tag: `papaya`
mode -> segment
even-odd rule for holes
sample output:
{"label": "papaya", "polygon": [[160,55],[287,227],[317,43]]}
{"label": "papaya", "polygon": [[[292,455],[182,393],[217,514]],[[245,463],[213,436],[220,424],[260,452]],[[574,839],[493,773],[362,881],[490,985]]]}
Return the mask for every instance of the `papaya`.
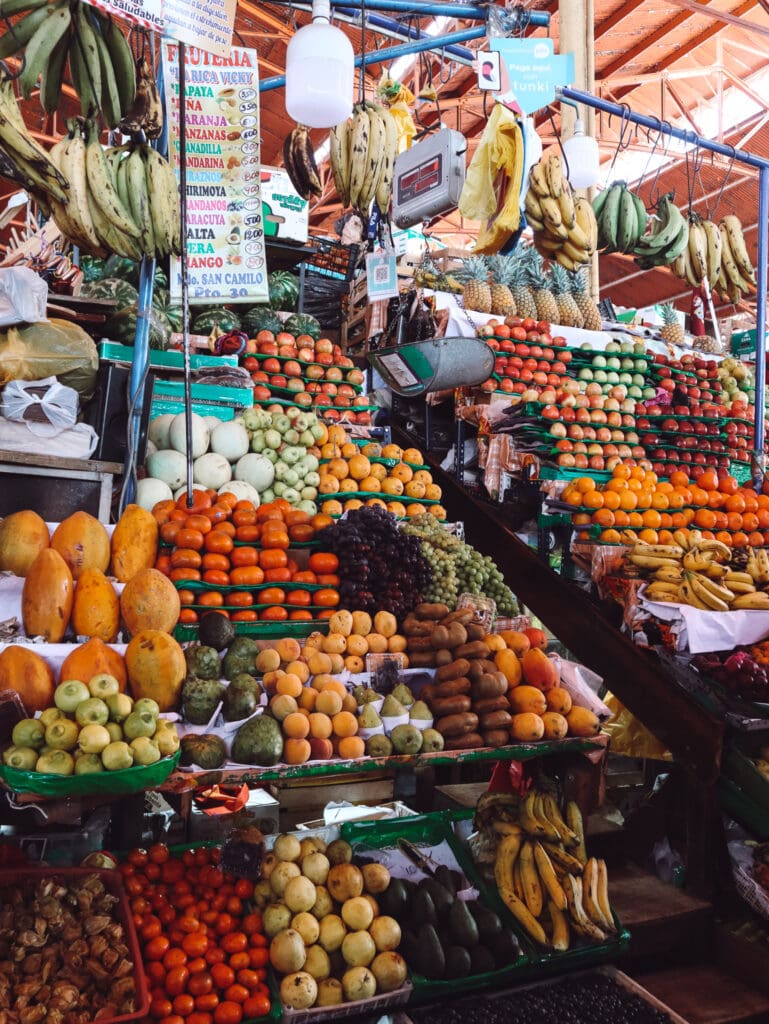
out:
{"label": "papaya", "polygon": [[533,647],[524,654],[521,662],[524,680],[528,685],[536,687],[545,692],[558,686],[560,681],[560,674],[556,663],[545,654],[540,648]]}
{"label": "papaya", "polygon": [[519,631],[505,630],[500,634],[508,648],[514,652],[520,658],[530,649],[531,643],[527,635]]}
{"label": "papaya", "polygon": [[85,643],[75,647],[62,664],[60,672],[60,680],[76,679],[87,683],[94,675],[109,674],[118,680],[120,691],[125,692],[127,685],[127,672],[123,656],[97,637],[93,637]]}
{"label": "papaya", "polygon": [[74,592],[73,577],[69,567],[58,551],[51,547],[43,550],[28,570],[22,590],[22,620],[27,637],[42,636],[47,642],[57,643],[62,640],[69,624],[73,604]]}
{"label": "papaya", "polygon": [[539,716],[547,711],[547,703],[543,692],[537,688],[527,685],[520,685],[508,692],[508,698],[512,711],[516,713],[532,713]]}
{"label": "papaya", "polygon": [[182,687],[186,672],[186,663],[182,649],[175,639],[167,633],[156,629],[144,629],[134,635],[125,652],[125,659],[131,693],[134,699],[151,698],[157,702],[161,712],[176,710],[179,703]]}
{"label": "papaya", "polygon": [[0,523],[0,571],[8,571],[23,578],[41,551],[49,547],[50,539],[48,528],[43,519],[35,511],[25,510],[11,514]]}
{"label": "papaya", "polygon": [[111,540],[112,572],[119,582],[128,583],[139,571],[154,567],[157,553],[158,533],[158,523],[150,512],[134,504],[128,504],[116,525]]}
{"label": "papaya", "polygon": [[53,705],[55,682],[54,672],[46,661],[31,648],[21,645],[9,645],[0,654],[0,692],[15,691],[21,699],[28,714],[31,715]]}
{"label": "papaya", "polygon": [[110,539],[104,526],[98,519],[83,511],[78,511],[61,522],[57,527],[51,539],[51,545],[63,558],[69,567],[73,577],[76,581],[85,568],[96,568],[106,574],[110,558]]}
{"label": "papaya", "polygon": [[114,642],[118,634],[120,613],[119,599],[111,582],[100,570],[88,568],[82,572],[76,584],[71,621],[76,636],[97,637],[108,643]]}
{"label": "papaya", "polygon": [[132,636],[143,630],[150,629],[159,630],[170,633],[177,624],[181,606],[178,592],[171,581],[161,572],[153,568],[139,570],[126,584],[120,598],[120,612],[128,630]]}

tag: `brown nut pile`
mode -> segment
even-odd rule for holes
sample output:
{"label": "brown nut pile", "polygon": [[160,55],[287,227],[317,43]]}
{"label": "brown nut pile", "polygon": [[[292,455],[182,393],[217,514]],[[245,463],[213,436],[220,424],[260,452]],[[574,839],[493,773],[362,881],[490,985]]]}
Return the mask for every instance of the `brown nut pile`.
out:
{"label": "brown nut pile", "polygon": [[117,898],[108,892],[98,873],[75,879],[53,876],[37,882],[3,887],[0,891],[0,1024],[86,1024],[132,1012],[135,1005],[134,965],[125,938],[123,925],[116,920],[114,910]]}

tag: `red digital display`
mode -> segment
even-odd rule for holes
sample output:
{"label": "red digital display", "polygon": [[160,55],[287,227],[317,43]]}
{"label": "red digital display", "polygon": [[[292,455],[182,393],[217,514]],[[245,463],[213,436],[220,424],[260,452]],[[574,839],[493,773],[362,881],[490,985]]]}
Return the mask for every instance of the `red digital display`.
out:
{"label": "red digital display", "polygon": [[437,154],[415,168],[401,175],[398,180],[398,203],[402,205],[416,198],[426,195],[432,189],[439,185],[442,179],[442,154]]}

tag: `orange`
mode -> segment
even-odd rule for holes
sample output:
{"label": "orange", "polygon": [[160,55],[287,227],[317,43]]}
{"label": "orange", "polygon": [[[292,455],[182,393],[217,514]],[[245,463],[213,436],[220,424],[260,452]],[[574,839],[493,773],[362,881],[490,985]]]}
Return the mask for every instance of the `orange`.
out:
{"label": "orange", "polygon": [[754,531],[758,528],[759,523],[757,515],[753,512],[746,512],[742,518],[742,527],[744,530],[749,532]]}
{"label": "orange", "polygon": [[658,531],[658,542],[664,544],[668,544],[675,543],[673,533],[667,529],[662,530]]}
{"label": "orange", "polygon": [[[646,470],[645,482],[653,487],[657,484],[658,480],[657,474],[650,469],[648,467]],[[643,463],[640,464],[643,465]]]}
{"label": "orange", "polygon": [[644,481],[646,478],[646,470],[638,466],[633,466],[630,471],[630,479],[636,479],[634,480]]}
{"label": "orange", "polygon": [[332,458],[325,468],[327,473],[335,477],[340,481],[348,477],[349,473],[349,466],[346,460],[341,458]]}
{"label": "orange", "polygon": [[582,499],[582,492],[571,489],[564,492],[562,499],[568,504],[576,506],[580,506],[583,504]]}
{"label": "orange", "polygon": [[764,510],[769,510],[769,495],[765,494],[759,494],[757,497],[757,501],[759,509]]}
{"label": "orange", "polygon": [[652,498],[651,500],[652,508],[660,510],[666,510],[669,506],[669,499],[667,494],[657,490],[652,493]]}
{"label": "orange", "polygon": [[599,509],[603,507],[604,502],[603,493],[593,490],[583,494],[583,505],[588,508]]}
{"label": "orange", "polygon": [[672,516],[667,512],[660,512],[660,524],[665,530],[672,528]]}
{"label": "orange", "polygon": [[732,476],[725,476],[719,481],[718,486],[719,490],[728,495],[733,495],[737,492],[739,485],[736,479]]}
{"label": "orange", "polygon": [[333,716],[333,729],[336,736],[342,738],[355,736],[358,728],[357,720],[354,714],[346,711],[341,711]]}
{"label": "orange", "polygon": [[684,528],[686,525],[686,519],[683,513],[679,512],[675,512],[671,517],[671,524],[674,529]]}
{"label": "orange", "polygon": [[769,528],[769,509],[760,507],[757,513],[757,515],[759,526],[762,530]]}
{"label": "orange", "polygon": [[648,490],[643,490],[637,493],[637,507],[640,509],[646,509],[650,508],[652,500],[652,492]]}
{"label": "orange", "polygon": [[586,512],[572,514],[572,523],[576,526],[582,526],[589,525],[592,520],[591,514]]}
{"label": "orange", "polygon": [[756,494],[751,490],[746,489],[742,491],[745,503],[745,512],[756,512],[759,507]]}
{"label": "orange", "polygon": [[614,510],[619,508],[620,504],[620,496],[617,492],[607,491],[602,492],[604,505],[604,508]]}
{"label": "orange", "polygon": [[704,529],[713,529],[716,525],[716,515],[711,509],[699,508],[695,515],[694,524],[698,527]]}
{"label": "orange", "polygon": [[619,463],[613,470],[613,477],[616,479],[627,480],[630,476],[630,467],[623,463]]}
{"label": "orange", "polygon": [[731,534],[725,531],[719,531],[716,535],[716,539],[727,545],[731,546],[732,540]]}
{"label": "orange", "polygon": [[286,673],[279,678],[276,685],[277,693],[281,695],[287,695],[296,699],[302,696],[303,686],[300,678],[292,673]]}
{"label": "orange", "polygon": [[629,490],[622,493],[621,498],[621,508],[627,511],[634,510],[637,506],[637,496],[634,491]]}
{"label": "orange", "polygon": [[605,485],[604,492],[611,491],[616,492],[620,492],[627,489],[627,480],[623,478],[611,478]]}
{"label": "orange", "polygon": [[642,513],[643,526],[657,530],[661,524],[661,518],[659,513],[653,509],[648,509]]}
{"label": "orange", "polygon": [[601,542],[607,544],[617,544],[621,543],[621,538],[619,532],[614,529],[607,529],[602,531],[600,538]]}
{"label": "orange", "polygon": [[600,509],[592,514],[592,522],[599,525],[606,527],[614,525],[615,520],[613,511],[607,509]]}
{"label": "orange", "polygon": [[643,521],[641,513],[637,512],[631,512],[628,517],[628,526],[632,528],[639,528],[643,526]]}
{"label": "orange", "polygon": [[354,454],[349,460],[348,464],[350,476],[359,481],[366,478],[370,472],[370,463],[367,457],[361,454]]}
{"label": "orange", "polygon": [[573,483],[572,486],[582,493],[588,493],[596,489],[595,481],[589,476],[577,478]]}
{"label": "orange", "polygon": [[708,493],[708,506],[713,509],[719,509],[724,503],[727,497],[717,490],[710,490]]}
{"label": "orange", "polygon": [[727,517],[728,523],[727,528],[732,531],[737,531],[741,529],[742,525],[742,515],[736,512],[730,512]]}
{"label": "orange", "polygon": [[687,487],[689,483],[689,478],[687,474],[679,469],[670,474],[669,482],[674,488],[681,487]]}
{"label": "orange", "polygon": [[693,521],[695,514],[695,510],[692,508],[685,508],[682,512],[684,518],[687,525]]}
{"label": "orange", "polygon": [[638,539],[646,543],[655,544],[658,542],[658,535],[656,531],[652,529],[646,528],[638,532]]}
{"label": "orange", "polygon": [[717,472],[711,468],[705,470],[699,477],[697,481],[698,485],[699,486],[709,491],[718,488],[718,479]]}
{"label": "orange", "polygon": [[628,480],[628,489],[636,493],[640,492],[642,489],[642,482],[636,478],[632,478]]}
{"label": "orange", "polygon": [[304,739],[308,734],[310,730],[309,720],[307,716],[298,711],[291,713],[284,718],[282,724],[283,731],[286,737],[296,739]]}
{"label": "orange", "polygon": [[732,546],[736,548],[746,547],[748,544],[748,535],[741,531],[736,531],[732,537]]}
{"label": "orange", "polygon": [[[625,527],[629,525],[629,516],[625,511],[618,509],[614,514],[614,525],[620,527]],[[768,517],[767,526],[769,526],[769,515]]]}
{"label": "orange", "polygon": [[746,508],[744,496],[740,493],[730,494],[725,503],[726,511],[730,513],[741,513],[745,511]]}
{"label": "orange", "polygon": [[656,491],[663,494],[670,495],[674,490],[674,486],[668,481],[662,481],[658,482],[656,486]]}
{"label": "orange", "polygon": [[413,471],[411,467],[401,462],[390,470],[390,476],[400,480],[405,484],[411,480],[413,476]]}
{"label": "orange", "polygon": [[715,535],[712,531],[708,530],[701,531],[703,539],[714,539]]}
{"label": "orange", "polygon": [[718,530],[725,530],[728,525],[728,517],[726,513],[719,511],[714,512],[716,520],[714,529]]}
{"label": "orange", "polygon": [[333,731],[332,720],[327,714],[316,712],[312,712],[309,717],[309,727],[310,735],[314,738],[325,739],[329,737]]}
{"label": "orange", "polygon": [[675,491],[668,495],[668,507],[672,509],[679,509],[683,507],[685,503],[683,494]]}
{"label": "orange", "polygon": [[708,501],[708,496],[707,491],[695,485],[690,489],[691,497],[691,504],[695,506],[706,506]]}
{"label": "orange", "polygon": [[762,533],[758,531],[753,531],[755,532],[751,532],[748,539],[751,546],[756,547],[763,546],[764,542]]}

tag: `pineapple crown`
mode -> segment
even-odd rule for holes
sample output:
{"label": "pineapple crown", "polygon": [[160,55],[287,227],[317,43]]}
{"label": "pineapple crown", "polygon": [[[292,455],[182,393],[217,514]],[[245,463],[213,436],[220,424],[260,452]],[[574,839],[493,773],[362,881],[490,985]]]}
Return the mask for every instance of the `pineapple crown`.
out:
{"label": "pineapple crown", "polygon": [[551,264],[550,273],[551,287],[554,294],[558,295],[562,295],[566,293],[570,290],[569,273],[566,269],[556,262]]}
{"label": "pineapple crown", "polygon": [[661,313],[663,321],[666,326],[678,325],[678,319],[677,312],[672,302],[667,302],[661,305]]}
{"label": "pineapple crown", "polygon": [[585,270],[579,270],[575,271],[567,271],[572,292],[575,294],[587,293],[588,287],[587,275]]}
{"label": "pineapple crown", "polygon": [[458,275],[463,282],[475,281],[487,283],[488,279],[488,268],[486,258],[482,256],[473,256],[465,260],[462,270]]}
{"label": "pineapple crown", "polygon": [[517,273],[517,267],[518,259],[513,255],[496,255],[489,257],[488,264],[494,282],[498,284],[508,286],[515,280]]}
{"label": "pineapple crown", "polygon": [[541,289],[545,285],[542,259],[538,252],[532,246],[522,252],[521,263],[521,268],[522,278],[524,282],[535,289]]}

